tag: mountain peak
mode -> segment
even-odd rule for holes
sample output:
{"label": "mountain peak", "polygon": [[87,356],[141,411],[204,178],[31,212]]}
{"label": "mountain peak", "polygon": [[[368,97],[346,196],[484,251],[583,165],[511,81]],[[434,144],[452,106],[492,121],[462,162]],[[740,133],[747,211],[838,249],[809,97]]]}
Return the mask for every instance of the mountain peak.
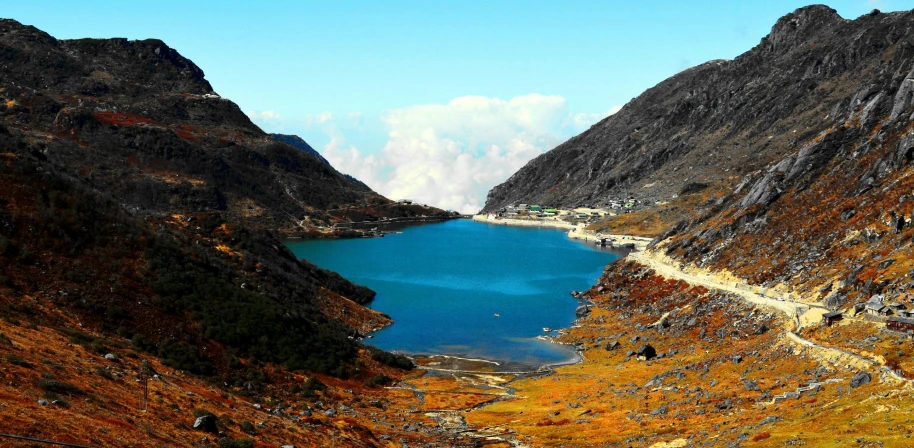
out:
{"label": "mountain peak", "polygon": [[807,41],[823,32],[845,21],[835,10],[825,5],[813,5],[800,8],[780,18],[773,27],[766,39],[775,49],[779,49],[792,46]]}

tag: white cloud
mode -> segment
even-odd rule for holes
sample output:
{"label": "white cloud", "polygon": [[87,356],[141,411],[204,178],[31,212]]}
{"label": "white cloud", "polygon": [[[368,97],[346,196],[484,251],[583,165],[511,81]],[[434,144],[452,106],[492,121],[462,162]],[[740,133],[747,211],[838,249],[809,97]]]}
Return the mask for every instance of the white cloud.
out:
{"label": "white cloud", "polygon": [[587,129],[594,124],[618,112],[624,105],[615,105],[608,112],[602,113],[580,113],[574,114],[571,118],[572,127],[579,132]]}
{"label": "white cloud", "polygon": [[[274,128],[281,125],[283,122],[283,117],[279,114],[272,110],[267,110],[265,111],[249,111],[246,113],[251,120],[261,128]],[[270,133],[270,130],[266,131]]]}
{"label": "white cloud", "polygon": [[334,117],[332,113],[328,111],[324,111],[316,114],[308,114],[303,118],[303,123],[306,128],[309,128],[326,124],[332,121]]}
{"label": "white cloud", "polygon": [[446,104],[420,105],[384,111],[380,118],[387,130],[387,142],[377,154],[366,154],[351,145],[347,147],[340,136],[334,134],[321,153],[339,170],[352,175],[391,199],[409,198],[445,209],[452,209],[467,213],[481,209],[489,189],[506,179],[532,159],[603,118],[616,112],[621,106],[614,107],[609,112],[593,114],[569,114],[564,97],[532,94],[506,100],[477,96],[458,97]]}

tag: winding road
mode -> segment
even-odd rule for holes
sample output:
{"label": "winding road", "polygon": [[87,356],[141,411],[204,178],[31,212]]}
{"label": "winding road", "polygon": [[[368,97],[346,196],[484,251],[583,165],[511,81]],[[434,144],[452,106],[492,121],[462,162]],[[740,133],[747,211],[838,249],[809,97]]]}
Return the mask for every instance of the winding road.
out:
{"label": "winding road", "polygon": [[714,275],[709,273],[704,273],[697,275],[682,271],[679,267],[648,252],[636,252],[628,255],[628,259],[653,269],[660,275],[672,279],[682,280],[692,284],[729,292],[734,294],[751,303],[776,309],[787,315],[789,319],[793,320],[796,327],[794,331],[784,333],[787,339],[801,346],[812,348],[818,351],[833,363],[838,364],[846,360],[852,360],[873,367],[899,381],[910,383],[913,381],[900,375],[877,360],[844,350],[822,345],[799,336],[799,331],[807,324],[819,321],[823,313],[830,311],[821,305],[807,304],[784,299],[775,299],[758,294],[751,290],[748,286],[737,283],[716,279]]}

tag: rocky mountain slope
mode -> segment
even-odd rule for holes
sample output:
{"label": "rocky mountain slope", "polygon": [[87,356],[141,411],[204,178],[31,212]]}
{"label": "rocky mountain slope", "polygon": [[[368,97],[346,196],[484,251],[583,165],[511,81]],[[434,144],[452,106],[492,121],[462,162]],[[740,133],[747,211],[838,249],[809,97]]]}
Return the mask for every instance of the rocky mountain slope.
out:
{"label": "rocky mountain slope", "polygon": [[[328,165],[331,164],[324,158],[303,139],[299,136],[286,134],[271,133],[270,135],[277,140],[318,158]],[[368,189],[367,185],[347,174],[342,174],[348,179]]]}
{"label": "rocky mountain slope", "polygon": [[[658,247],[682,261],[730,271],[759,285],[782,286],[809,301],[821,301],[834,308],[881,293],[896,295],[911,289],[913,186],[910,169],[914,151],[914,12],[873,13],[847,21],[825,6],[809,6],[782,17],[759,45],[732,61],[712,61],[679,74],[640,95],[618,113],[530,163],[489,194],[487,210],[518,201],[571,206],[617,196],[655,197],[690,206],[677,212],[686,218],[662,231]],[[674,214],[666,205],[641,213],[640,218]]]}
{"label": "rocky mountain slope", "polygon": [[904,112],[910,104],[910,90],[905,83],[912,66],[912,12],[874,13],[851,20],[842,19],[833,9],[821,5],[802,8],[781,18],[757,46],[734,59],[710,61],[677,74],[641,94],[616,113],[554,149],[534,159],[488,195],[485,210],[493,210],[512,203],[544,203],[555,206],[604,205],[609,199],[633,196],[640,199],[668,201],[680,195],[716,185],[736,186],[745,176],[800,150],[823,132],[851,119],[870,131],[886,119],[908,119]]}
{"label": "rocky mountain slope", "polygon": [[[375,293],[293,256],[277,236],[300,234],[322,224],[405,216],[448,216],[438,209],[400,206],[341,174],[321,158],[278,141],[255,126],[235,104],[215,94],[199,67],[159,40],[93,39],[61,40],[12,20],[0,20],[0,235],[0,296],[5,301],[4,314],[46,326],[77,322],[89,329],[130,339],[135,348],[160,357],[169,366],[204,375],[245,376],[226,368],[237,358],[254,359],[344,377],[352,375],[359,346],[352,336],[389,322],[387,317],[358,306],[371,300]],[[352,311],[339,317],[339,309]]]}

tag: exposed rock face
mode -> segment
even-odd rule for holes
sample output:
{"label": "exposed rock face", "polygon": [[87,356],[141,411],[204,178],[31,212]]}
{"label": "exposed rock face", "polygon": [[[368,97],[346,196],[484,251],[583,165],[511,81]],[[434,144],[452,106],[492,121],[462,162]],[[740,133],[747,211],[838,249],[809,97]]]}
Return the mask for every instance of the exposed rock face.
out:
{"label": "exposed rock face", "polygon": [[295,233],[305,216],[328,222],[332,220],[324,211],[348,204],[371,214],[391,214],[386,207],[390,202],[361,183],[338,172],[300,138],[281,137],[282,141],[294,143],[298,149],[278,141],[255,126],[236,104],[215,94],[200,68],[160,40],[93,39],[57,40],[43,32],[9,19],[0,21],[0,53],[4,62],[0,67],[0,86],[5,104],[0,105],[0,114],[8,125],[26,130],[32,137],[46,142],[45,156],[60,165],[83,171],[84,182],[118,197],[129,209],[142,214],[219,211],[250,227]]}
{"label": "exposed rock face", "polygon": [[[322,155],[312,147],[303,139],[299,136],[293,135],[272,133],[270,135],[279,141],[287,144],[306,153],[318,158],[329,166],[331,164]],[[369,187],[360,181],[347,174],[343,174],[344,177],[362,186],[369,191]]]}
{"label": "exposed rock face", "polygon": [[[809,6],[782,17],[756,47],[732,60],[710,61],[677,74],[638,96],[619,111],[554,149],[534,159],[488,195],[485,211],[513,203],[543,203],[556,206],[601,205],[611,198],[669,199],[692,183],[736,186],[746,175],[764,168],[765,174],[740,193],[747,194],[743,206],[769,203],[783,191],[782,182],[793,182],[806,173],[821,168],[842,147],[858,138],[859,132],[834,135],[834,127],[850,121],[868,131],[883,121],[908,120],[914,103],[914,12],[876,13],[847,21],[827,6]],[[817,140],[825,133],[829,135],[828,141]]]}
{"label": "exposed rock face", "polygon": [[[298,261],[276,235],[307,231],[302,222],[315,226],[341,221],[377,220],[383,217],[448,216],[431,207],[399,206],[340,173],[319,156],[278,141],[254,125],[236,104],[216,95],[199,67],[159,40],[94,39],[58,40],[35,28],[4,19],[0,21],[0,186],[0,295],[6,297],[35,296],[41,306],[73,316],[94,330],[130,337],[136,349],[153,353],[174,368],[208,376],[226,368],[226,353],[342,376],[359,350],[351,325],[321,311],[338,307],[352,309],[350,301],[365,304],[375,293],[305,261]],[[60,317],[49,310],[49,323]]]}
{"label": "exposed rock face", "polygon": [[871,379],[871,374],[864,372],[860,372],[856,374],[853,377],[850,382],[850,387],[854,388],[870,383]]}

